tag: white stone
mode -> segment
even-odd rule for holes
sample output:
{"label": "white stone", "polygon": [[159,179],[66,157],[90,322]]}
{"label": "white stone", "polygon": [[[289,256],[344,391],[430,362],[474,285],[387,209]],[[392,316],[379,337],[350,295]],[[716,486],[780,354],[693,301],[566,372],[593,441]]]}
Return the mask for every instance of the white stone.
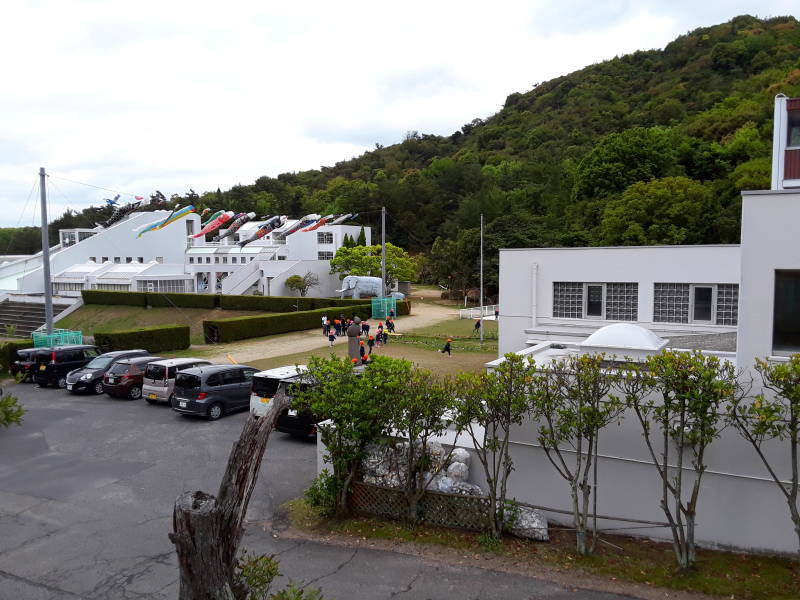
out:
{"label": "white stone", "polygon": [[505,518],[506,522],[511,524],[510,532],[514,535],[518,537],[540,541],[548,541],[549,539],[547,520],[540,511],[524,506],[517,506],[514,511],[505,511]]}
{"label": "white stone", "polygon": [[457,482],[463,482],[468,480],[469,470],[466,464],[459,462],[453,462],[447,469],[447,476]]}

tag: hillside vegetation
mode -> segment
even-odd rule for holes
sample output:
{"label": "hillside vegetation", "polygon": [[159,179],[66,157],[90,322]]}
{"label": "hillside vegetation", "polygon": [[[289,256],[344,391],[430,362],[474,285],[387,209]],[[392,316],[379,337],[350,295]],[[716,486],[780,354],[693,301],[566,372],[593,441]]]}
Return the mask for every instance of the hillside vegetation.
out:
{"label": "hillside vegetation", "polygon": [[488,285],[495,285],[498,247],[723,243],[738,242],[741,190],[765,188],[769,185],[773,98],[775,94],[800,95],[800,23],[790,16],[763,20],[742,15],[726,23],[689,32],[659,50],[641,51],[597,64],[508,96],[502,110],[487,119],[475,119],[448,137],[409,132],[401,142],[322,169],[259,178],[252,184],[199,195],[192,193],[171,200],[239,211],[254,210],[261,215],[360,212],[359,222],[379,225],[378,207],[385,205],[389,214],[388,241],[429,257],[419,262],[422,279],[463,289],[477,285],[478,214],[485,214]]}

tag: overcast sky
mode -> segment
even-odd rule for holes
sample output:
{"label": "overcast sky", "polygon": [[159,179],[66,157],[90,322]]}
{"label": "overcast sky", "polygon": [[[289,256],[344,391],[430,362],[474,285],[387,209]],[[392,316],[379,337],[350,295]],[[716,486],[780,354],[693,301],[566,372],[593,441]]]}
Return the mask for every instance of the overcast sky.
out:
{"label": "overcast sky", "polygon": [[69,207],[81,209],[111,194],[65,181],[61,177],[144,197],[158,188],[168,196],[192,188],[199,192],[253,182],[258,176],[316,168],[356,156],[378,143],[387,145],[400,141],[407,130],[448,135],[473,119],[497,113],[509,93],[530,90],[533,84],[636,49],[662,48],[678,35],[747,13],[759,16],[800,15],[798,0],[592,0],[351,2],[183,1],[29,0],[6,5],[0,47],[4,60],[0,118],[0,227],[37,224],[31,192],[40,165],[52,174],[50,190],[51,220]]}

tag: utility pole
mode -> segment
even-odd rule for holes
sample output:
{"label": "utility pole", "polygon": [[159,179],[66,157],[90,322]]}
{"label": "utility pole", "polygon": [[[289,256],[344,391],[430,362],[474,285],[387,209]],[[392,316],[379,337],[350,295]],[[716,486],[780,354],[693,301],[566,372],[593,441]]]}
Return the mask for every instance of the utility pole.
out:
{"label": "utility pole", "polygon": [[40,183],[41,217],[41,228],[42,250],[45,305],[46,331],[49,336],[53,333],[52,283],[51,284],[48,224],[46,186],[46,175],[45,170],[42,166],[39,171]]}
{"label": "utility pole", "polygon": [[386,270],[385,225],[386,210],[384,205],[381,212],[381,265],[382,297],[386,299]]}
{"label": "utility pole", "polygon": [[481,212],[480,219],[480,306],[479,310],[480,322],[480,342],[482,346],[484,339],[483,313],[484,295],[484,287],[483,268],[484,260],[483,237],[483,228],[484,218]]}

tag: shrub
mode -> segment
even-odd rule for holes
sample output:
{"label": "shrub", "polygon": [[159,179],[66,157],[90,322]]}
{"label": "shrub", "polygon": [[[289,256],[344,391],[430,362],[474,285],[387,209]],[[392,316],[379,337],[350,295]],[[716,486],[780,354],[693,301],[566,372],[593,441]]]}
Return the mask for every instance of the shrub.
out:
{"label": "shrub", "polygon": [[340,493],[340,482],[326,468],[312,482],[311,486],[305,491],[304,495],[305,499],[310,506],[316,509],[321,516],[329,517],[334,515],[336,511],[337,500]]}
{"label": "shrub", "polygon": [[[205,338],[212,342],[229,342],[238,340],[316,328],[321,326],[321,318],[331,312],[330,307],[321,309],[297,311],[275,314],[239,317],[214,320],[207,320],[203,322]],[[349,316],[358,316],[363,319],[371,316],[371,305],[363,304],[349,307],[344,312]]]}
{"label": "shrub", "polygon": [[0,426],[8,427],[9,425],[14,424],[21,425],[25,411],[21,405],[19,405],[18,400],[15,396],[6,395],[1,397],[0,398]]}
{"label": "shrub", "polygon": [[154,353],[166,350],[186,349],[190,344],[190,327],[183,325],[166,325],[168,326],[149,327],[109,332],[93,332],[95,343],[105,352],[115,350],[121,350],[142,348]]}
{"label": "shrub", "polygon": [[297,311],[304,311],[332,307],[342,307],[355,306],[364,304],[365,300],[325,298],[267,296],[249,296],[221,295],[219,307],[229,310],[261,310],[267,312],[279,313]]}
{"label": "shrub", "polygon": [[27,340],[10,341],[3,343],[0,347],[0,369],[7,370],[12,362],[14,362],[17,358],[17,351],[21,349],[34,347],[34,345],[31,339],[25,339]]}
{"label": "shrub", "polygon": [[405,316],[410,315],[411,311],[411,304],[410,300],[406,299],[407,300],[398,301],[396,304],[396,316]]}
{"label": "shrub", "polygon": [[125,305],[145,307],[147,303],[147,294],[143,292],[117,291],[96,290],[82,290],[81,295],[85,304],[116,305]]}
{"label": "shrub", "polygon": [[171,307],[175,306],[183,308],[199,308],[212,309],[216,307],[217,303],[217,296],[212,294],[174,293],[152,293],[148,292],[146,297],[148,305],[154,307]]}

